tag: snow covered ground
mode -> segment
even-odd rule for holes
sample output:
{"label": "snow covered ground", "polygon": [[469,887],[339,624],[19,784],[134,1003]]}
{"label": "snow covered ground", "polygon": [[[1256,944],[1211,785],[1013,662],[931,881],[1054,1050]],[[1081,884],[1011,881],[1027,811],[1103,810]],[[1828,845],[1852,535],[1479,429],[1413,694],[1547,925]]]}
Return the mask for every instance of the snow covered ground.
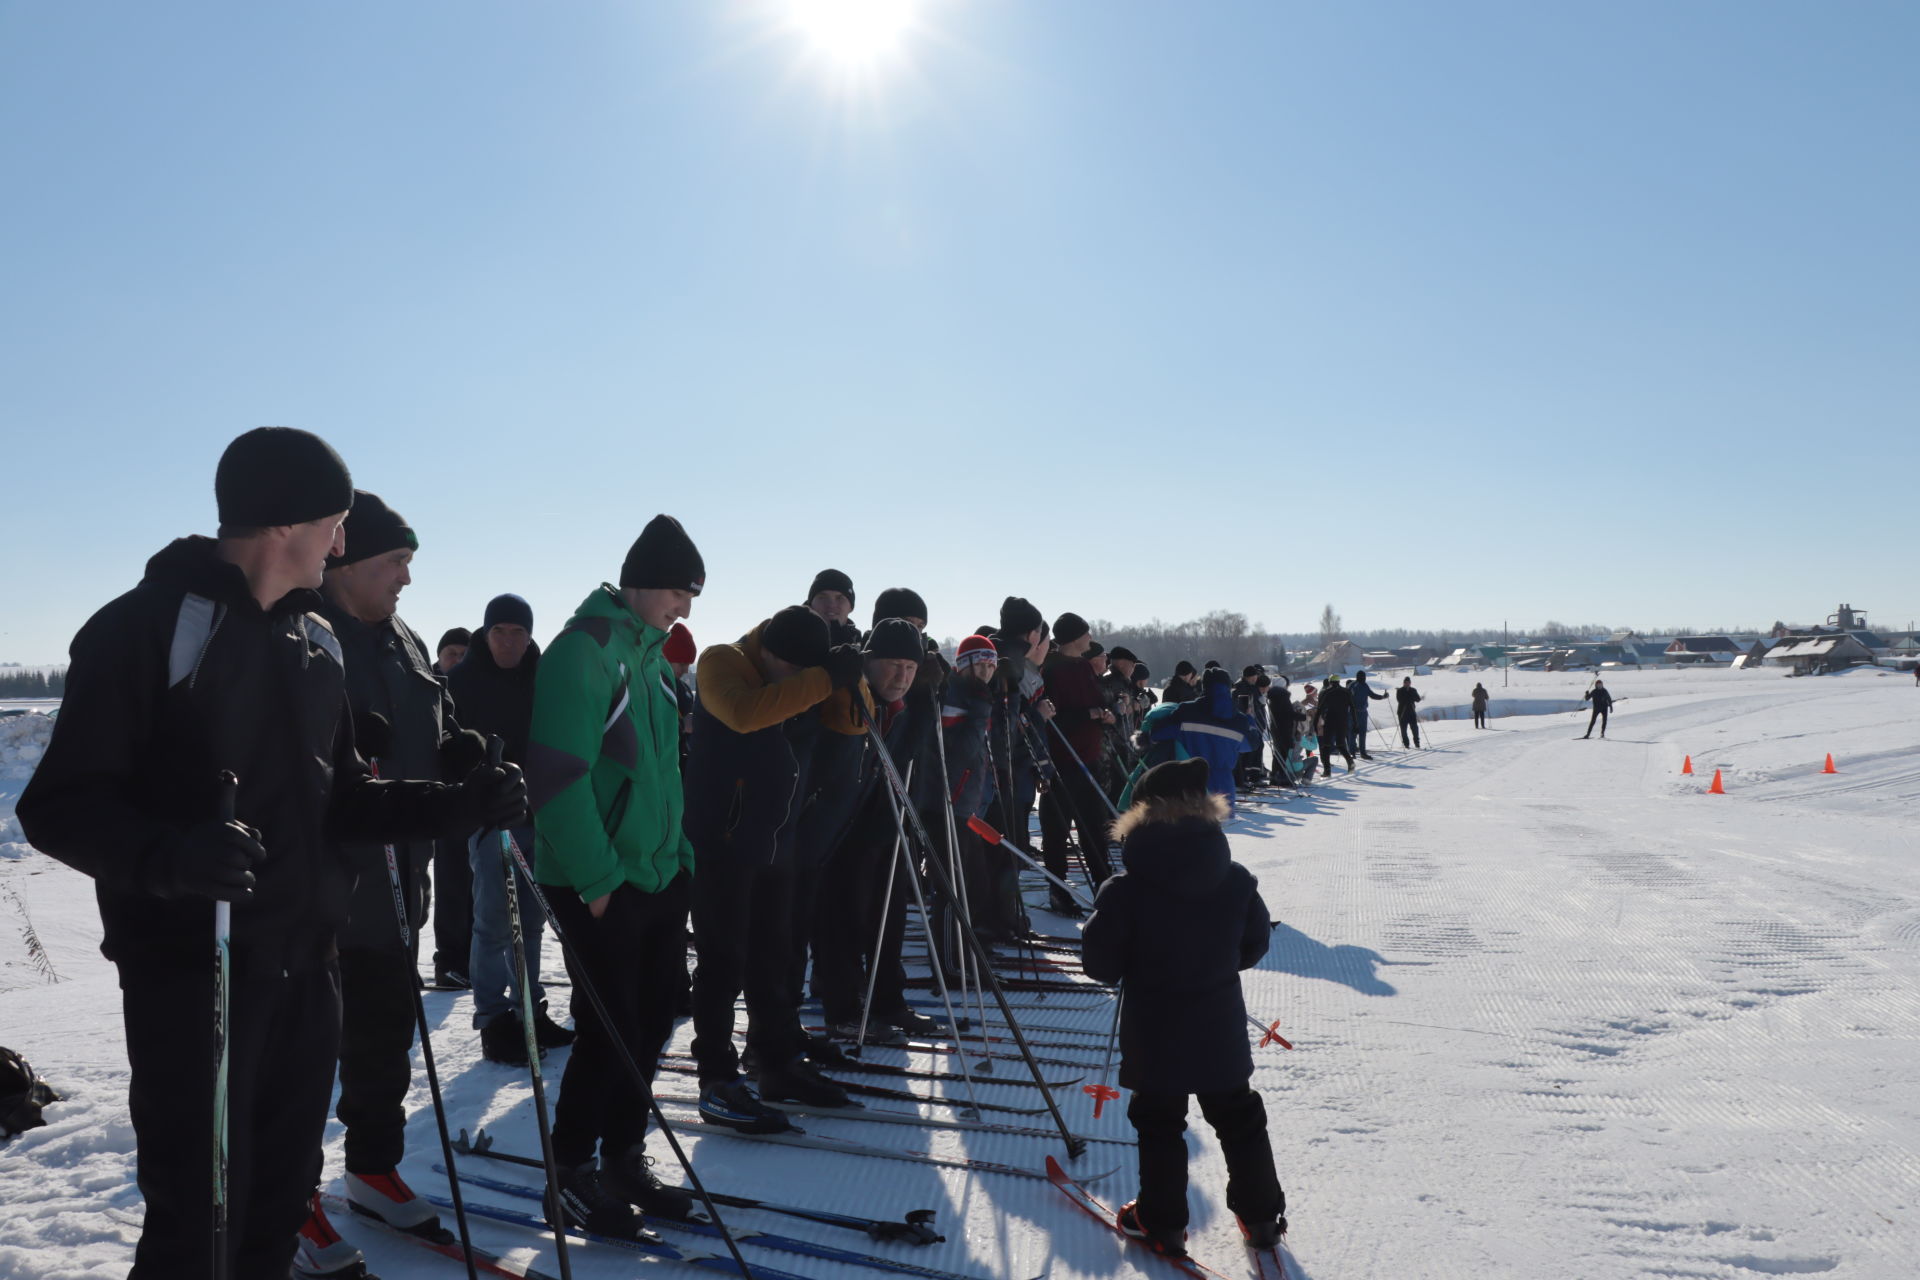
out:
{"label": "snow covered ground", "polygon": [[[1913,1276],[1920,1229],[1920,698],[1910,677],[1866,671],[1815,679],[1716,671],[1608,675],[1619,706],[1608,741],[1577,741],[1585,713],[1508,714],[1481,732],[1458,720],[1431,724],[1432,749],[1405,753],[1374,737],[1377,760],[1295,799],[1245,806],[1233,829],[1235,854],[1258,874],[1279,924],[1272,953],[1246,980],[1251,1006],[1297,1046],[1256,1051],[1292,1222],[1290,1273],[1315,1280],[1715,1278],[1816,1274],[1871,1280]],[[36,854],[0,863],[0,1042],[22,1050],[69,1099],[49,1111],[50,1124],[0,1148],[0,1277],[122,1276],[139,1226],[113,972],[93,949],[98,931],[86,882]],[[1169,1275],[1163,1264],[1128,1253],[1043,1182],[769,1148],[709,1135],[686,1140],[702,1173],[719,1189],[891,1216],[934,1207],[949,1243],[918,1251],[737,1210],[731,1220],[985,1277]],[[485,1127],[520,1151],[535,1147],[526,1081],[480,1059],[464,997],[428,995],[455,1124]],[[1215,1142],[1194,1134],[1194,1253],[1229,1276],[1245,1273]],[[814,1131],[1039,1166],[1049,1142],[815,1119]],[[1497,715],[1577,701],[1591,676],[1517,673],[1503,690],[1492,676]],[[416,1089],[407,1174],[418,1188],[443,1191],[424,1082]],[[388,1277],[459,1273],[453,1265],[367,1235],[368,1255]],[[1128,1149],[1096,1144],[1076,1169],[1123,1168],[1096,1187],[1114,1203],[1131,1194]],[[821,1278],[879,1274],[750,1248],[750,1260]],[[550,1245],[482,1224],[477,1239],[556,1269]],[[1060,1095],[1076,1129],[1124,1136],[1117,1107],[1097,1122],[1075,1087]],[[1474,675],[1417,678],[1433,709],[1464,703]],[[635,1260],[577,1250],[573,1268],[584,1278],[634,1274]],[[61,981],[49,985],[17,939],[26,913]],[[1105,1010],[1052,1008],[1035,1020],[1104,1028]],[[0,776],[0,822],[18,791],[18,775]],[[662,1093],[691,1095],[689,1078],[662,1075]],[[521,1171],[493,1165],[482,1172],[530,1184]],[[998,1085],[994,1097],[1025,1101],[1029,1091]],[[1728,794],[1704,794],[1717,767]],[[339,1174],[336,1125],[327,1177]]]}

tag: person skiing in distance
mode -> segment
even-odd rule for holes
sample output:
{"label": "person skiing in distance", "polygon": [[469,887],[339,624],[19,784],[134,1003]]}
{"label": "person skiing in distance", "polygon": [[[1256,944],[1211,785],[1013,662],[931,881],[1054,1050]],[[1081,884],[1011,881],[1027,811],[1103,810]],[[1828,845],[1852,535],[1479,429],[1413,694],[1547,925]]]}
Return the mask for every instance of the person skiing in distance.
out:
{"label": "person skiing in distance", "polygon": [[1487,711],[1490,696],[1483,683],[1476,683],[1471,698],[1474,727],[1483,729],[1488,727],[1486,723]]}
{"label": "person skiing in distance", "polygon": [[1355,675],[1347,688],[1352,705],[1350,716],[1352,738],[1356,756],[1369,761],[1373,759],[1367,750],[1367,736],[1370,725],[1370,700],[1387,700],[1390,694],[1375,690],[1367,681],[1367,674],[1364,669]]}
{"label": "person skiing in distance", "polygon": [[[604,582],[585,599],[539,659],[527,751],[534,820],[533,872],[571,946],[566,952],[576,1036],[554,1112],[552,1143],[568,1219],[609,1235],[632,1235],[642,1224],[632,1207],[663,1217],[685,1217],[692,1197],[654,1177],[643,1149],[650,1107],[628,1079],[612,1038],[618,1035],[643,1071],[650,1073],[672,1029],[674,1007],[686,987],[685,933],[694,851],[682,824],[678,708],[663,647],[670,627],[689,614],[707,578],[701,554],[678,520],[663,514],[651,519],[624,556],[617,587]],[[614,1025],[604,1025],[584,993],[583,978],[593,984]]]}
{"label": "person skiing in distance", "polygon": [[1590,702],[1592,708],[1586,733],[1582,735],[1583,740],[1591,738],[1595,724],[1598,723],[1602,740],[1606,737],[1607,722],[1614,699],[1601,680],[1597,678],[1583,696],[1583,701]]}
{"label": "person skiing in distance", "polygon": [[[215,1271],[208,1205],[215,1158],[214,901],[231,902],[227,1118],[227,1264],[235,1277],[287,1276],[317,1176],[341,1033],[336,933],[345,922],[355,875],[338,842],[430,839],[520,817],[527,797],[518,769],[478,767],[461,783],[373,779],[355,749],[341,643],[318,612],[326,558],[346,551],[342,529],[354,497],[348,468],[321,438],[290,427],[249,430],[227,446],[215,474],[219,536],[179,538],[150,559],[141,583],[94,614],[73,640],[63,703],[48,749],[18,803],[18,819],[33,846],[94,879],[104,933],[101,952],[119,968],[139,1188],[147,1204],[132,1273],[142,1280],[203,1280]],[[217,820],[222,769],[239,775],[234,821]]]}
{"label": "person skiing in distance", "polygon": [[1084,930],[1083,968],[1096,981],[1121,984],[1125,993],[1120,1012],[1121,1084],[1133,1092],[1127,1112],[1138,1136],[1139,1192],[1116,1216],[1119,1229],[1165,1255],[1182,1256],[1188,1219],[1186,1121],[1189,1097],[1194,1097],[1219,1140],[1228,1168],[1227,1202],[1252,1248],[1272,1248],[1286,1230],[1284,1193],[1277,1178],[1261,1096],[1250,1087],[1254,1067],[1246,1029],[1247,1012],[1238,975],[1267,954],[1272,922],[1253,875],[1233,862],[1221,824],[1228,814],[1224,797],[1210,793],[1207,763],[1191,759],[1158,765],[1140,779],[1129,808],[1114,825],[1114,838],[1125,841],[1128,869],[1103,884]]}
{"label": "person skiing in distance", "polygon": [[1183,703],[1194,700],[1201,695],[1198,683],[1199,673],[1190,661],[1183,659],[1176,664],[1172,678],[1159,698],[1163,702]]}
{"label": "person skiing in distance", "polygon": [[758,1063],[761,1093],[826,1106],[846,1106],[846,1093],[806,1064],[796,1027],[781,1015],[789,1002],[787,977],[793,911],[791,859],[779,860],[781,839],[794,815],[803,773],[782,724],[811,710],[838,689],[860,685],[864,667],[858,649],[830,645],[827,621],[805,606],[790,606],[773,614],[736,643],[711,646],[702,652],[686,781],[686,829],[699,861],[693,888],[693,926],[699,961],[693,988],[694,1053],[699,1065],[703,1121],[749,1132],[777,1132],[791,1127],[783,1114],[765,1106],[746,1085],[733,1039],[736,1001],[745,994],[748,1012],[747,1042]]}
{"label": "person skiing in distance", "polygon": [[[360,1210],[411,1233],[451,1242],[431,1204],[415,1195],[397,1173],[405,1151],[406,1099],[412,1080],[410,1055],[416,1031],[417,933],[424,922],[434,841],[344,842],[340,849],[359,875],[337,943],[342,1014],[337,1115],[344,1128],[346,1198]],[[412,582],[410,566],[420,543],[412,527],[378,495],[358,489],[343,529],[345,551],[327,558],[320,613],[340,643],[357,746],[384,778],[431,780],[463,776],[485,760],[484,743],[455,724],[452,701],[421,638],[396,613],[401,592]],[[294,1268],[299,1275],[345,1276],[365,1269],[361,1253],[334,1230],[316,1196],[298,1242]],[[395,898],[403,900],[409,934],[403,939]],[[464,850],[451,840],[446,847],[464,862]]]}
{"label": "person skiing in distance", "polygon": [[1317,731],[1323,770],[1328,776],[1332,776],[1333,755],[1337,752],[1346,759],[1348,774],[1354,770],[1354,762],[1350,742],[1350,719],[1352,704],[1350,692],[1337,678],[1329,677],[1321,688],[1316,708]]}
{"label": "person skiing in distance", "polygon": [[[504,758],[526,768],[542,650],[532,638],[533,614],[529,602],[514,593],[503,593],[487,602],[478,641],[448,680],[462,724],[486,738],[500,737],[504,744]],[[528,1065],[518,973],[515,965],[505,880],[498,831],[476,831],[462,852],[469,869],[471,942],[464,970],[473,990],[472,1026],[480,1032],[482,1055],[487,1061],[520,1068]],[[543,1052],[572,1044],[576,1036],[549,1016],[547,992],[539,977],[544,929],[523,927],[523,945],[532,986],[537,1047]],[[531,820],[509,833],[523,853],[535,850],[535,831]],[[533,897],[517,867],[518,896],[525,912]]]}
{"label": "person skiing in distance", "polygon": [[444,678],[464,659],[471,642],[471,633],[467,628],[455,627],[447,630],[442,636],[437,646],[435,667],[438,674]]}
{"label": "person skiing in distance", "polygon": [[1401,687],[1395,690],[1398,722],[1403,748],[1409,747],[1409,734],[1412,748],[1420,748],[1421,742],[1417,704],[1423,700],[1422,696],[1413,686],[1411,677],[1405,677]]}

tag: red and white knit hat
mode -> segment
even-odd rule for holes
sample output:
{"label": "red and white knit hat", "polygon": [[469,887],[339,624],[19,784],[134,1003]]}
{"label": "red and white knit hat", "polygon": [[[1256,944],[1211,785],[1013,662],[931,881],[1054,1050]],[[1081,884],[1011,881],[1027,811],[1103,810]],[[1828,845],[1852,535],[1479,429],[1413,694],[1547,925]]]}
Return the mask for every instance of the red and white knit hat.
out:
{"label": "red and white knit hat", "polygon": [[976,634],[965,637],[958,646],[955,662],[956,669],[963,669],[976,662],[987,661],[997,662],[998,657],[997,651],[993,643],[988,637]]}

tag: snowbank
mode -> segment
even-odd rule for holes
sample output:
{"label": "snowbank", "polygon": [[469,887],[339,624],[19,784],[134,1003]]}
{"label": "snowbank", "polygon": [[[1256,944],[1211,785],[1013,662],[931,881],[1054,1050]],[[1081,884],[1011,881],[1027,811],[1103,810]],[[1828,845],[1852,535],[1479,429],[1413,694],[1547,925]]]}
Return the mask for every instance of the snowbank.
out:
{"label": "snowbank", "polygon": [[30,711],[25,714],[0,718],[0,774],[30,775],[37,766],[51,738],[54,722],[51,716]]}

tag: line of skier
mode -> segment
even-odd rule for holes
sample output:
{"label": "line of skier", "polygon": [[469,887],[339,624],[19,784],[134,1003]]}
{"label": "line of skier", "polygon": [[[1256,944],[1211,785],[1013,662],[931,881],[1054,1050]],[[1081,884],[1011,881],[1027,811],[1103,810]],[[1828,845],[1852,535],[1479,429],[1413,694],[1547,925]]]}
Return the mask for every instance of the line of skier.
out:
{"label": "line of skier", "polygon": [[[701,552],[673,516],[656,516],[543,650],[524,598],[496,595],[478,632],[448,632],[432,651],[397,612],[421,538],[383,497],[354,488],[346,465],[322,439],[290,428],[258,428],[230,444],[215,473],[219,534],[178,539],[153,557],[139,585],[99,610],[74,639],[63,713],[17,814],[33,845],[96,879],[108,958],[121,970],[140,1189],[148,1204],[133,1276],[366,1277],[364,1258],[334,1230],[317,1196],[326,1113],[337,1070],[349,1202],[405,1231],[451,1241],[432,1207],[400,1178],[417,1013],[415,940],[433,912],[436,980],[471,987],[483,1053],[536,1070],[547,1049],[572,1044],[553,1114],[550,1158],[562,1217],[603,1235],[638,1235],[647,1215],[686,1217],[692,1196],[658,1177],[645,1150],[650,1101],[623,1072],[629,1054],[649,1079],[679,1016],[692,1015],[702,1120],[758,1134],[790,1127],[775,1102],[844,1106],[841,1043],[942,1034],[904,995],[905,891],[935,857],[959,868],[959,891],[934,902],[929,923],[966,920],[987,941],[1012,941],[1031,931],[1013,852],[974,833],[967,819],[988,818],[1020,844],[1038,807],[1044,866],[1064,885],[1080,875],[1101,892],[1087,942],[1131,919],[1126,937],[1217,935],[1236,941],[1183,978],[1154,977],[1130,943],[1108,947],[1107,974],[1141,990],[1122,1018],[1123,1080],[1136,1090],[1143,1191],[1123,1226],[1169,1250],[1184,1221],[1184,1149],[1171,1140],[1194,1093],[1230,1151],[1229,1202],[1254,1240],[1270,1242],[1285,1225],[1261,1104],[1236,1054],[1197,1073],[1142,1057],[1155,985],[1177,1007],[1187,979],[1215,993],[1186,1017],[1193,1034],[1244,1039],[1237,973],[1264,955],[1268,914],[1247,874],[1227,874],[1211,795],[1231,805],[1234,770],[1264,737],[1218,666],[1173,683],[1194,691],[1157,706],[1145,666],[1124,649],[1104,653],[1084,619],[1013,597],[947,661],[926,635],[928,603],[907,587],[879,592],[863,632],[852,577],[830,568],[738,640],[695,652],[685,621],[707,584]],[[1181,901],[1120,891],[1111,839],[1122,810],[1132,831],[1163,823],[1214,870]],[[574,990],[571,1030],[552,1018],[538,984],[539,898],[550,904]],[[231,903],[231,985],[215,992],[212,903]],[[208,1231],[206,1173],[219,1154],[230,1171],[220,1227]],[[230,1036],[202,1033],[217,994],[231,1012]],[[218,816],[222,772],[238,776],[233,818]],[[915,850],[900,803],[939,837]],[[810,1031],[799,1010],[810,988],[829,1034]],[[1050,906],[1079,915],[1073,894],[1056,887]],[[534,877],[503,870],[502,841]],[[699,963],[688,977],[688,923]]]}

